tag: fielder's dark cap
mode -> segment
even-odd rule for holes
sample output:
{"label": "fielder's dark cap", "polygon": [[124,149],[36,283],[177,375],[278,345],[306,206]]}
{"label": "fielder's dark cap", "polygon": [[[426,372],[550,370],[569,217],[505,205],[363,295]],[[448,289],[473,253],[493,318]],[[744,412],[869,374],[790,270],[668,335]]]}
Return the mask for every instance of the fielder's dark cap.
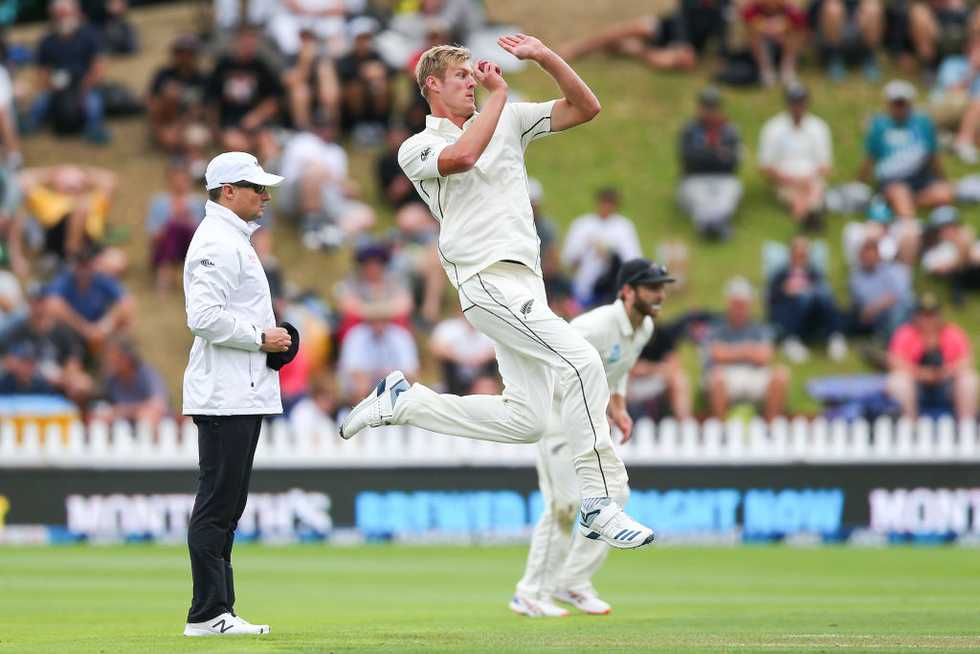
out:
{"label": "fielder's dark cap", "polygon": [[617,281],[617,289],[621,289],[625,283],[634,286],[643,285],[654,285],[674,282],[676,280],[670,274],[666,267],[644,258],[636,258],[624,262],[620,268]]}
{"label": "fielder's dark cap", "polygon": [[280,326],[288,332],[291,338],[291,342],[288,350],[284,352],[271,352],[267,353],[267,367],[277,371],[293,360],[298,352],[300,339],[298,331],[295,326],[288,322],[283,322]]}

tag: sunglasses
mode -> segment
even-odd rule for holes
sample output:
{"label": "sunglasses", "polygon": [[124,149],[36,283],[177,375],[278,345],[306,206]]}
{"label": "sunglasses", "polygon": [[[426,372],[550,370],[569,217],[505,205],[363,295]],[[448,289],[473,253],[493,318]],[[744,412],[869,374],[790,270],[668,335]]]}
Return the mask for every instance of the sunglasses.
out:
{"label": "sunglasses", "polygon": [[241,188],[250,188],[256,193],[261,195],[267,193],[267,188],[265,185],[261,185],[246,181],[238,181],[229,185]]}

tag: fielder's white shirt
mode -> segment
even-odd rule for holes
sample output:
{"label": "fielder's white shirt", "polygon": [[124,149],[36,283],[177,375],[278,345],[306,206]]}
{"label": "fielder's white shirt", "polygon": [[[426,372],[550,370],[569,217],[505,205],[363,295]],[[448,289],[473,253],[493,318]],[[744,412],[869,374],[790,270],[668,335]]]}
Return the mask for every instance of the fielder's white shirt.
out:
{"label": "fielder's white shirt", "polygon": [[443,149],[456,142],[477,117],[477,112],[466,121],[461,129],[445,118],[427,116],[425,130],[407,139],[400,147],[398,157],[400,166],[428,205],[432,214],[440,224],[438,246],[442,263],[452,284],[457,287],[470,277],[498,261],[509,259],[523,264],[540,275],[540,244],[536,231],[527,188],[527,175],[524,163],[524,150],[530,142],[551,133],[552,101],[540,103],[508,103],[503,110],[491,140],[473,168],[466,172],[443,176],[438,171],[438,159]]}
{"label": "fielder's white shirt", "polygon": [[650,316],[645,317],[639,328],[634,329],[622,301],[617,299],[613,304],[604,305],[583,314],[571,321],[570,325],[586,339],[600,354],[611,394],[626,395],[628,377],[641,352],[654,333],[654,322]]}
{"label": "fielder's white shirt", "polygon": [[805,114],[799,126],[795,125],[789,112],[784,112],[768,120],[763,127],[760,138],[759,162],[762,167],[771,167],[785,174],[804,176],[814,174],[820,167],[830,167],[832,160],[832,150],[830,130],[825,121],[811,114]]}

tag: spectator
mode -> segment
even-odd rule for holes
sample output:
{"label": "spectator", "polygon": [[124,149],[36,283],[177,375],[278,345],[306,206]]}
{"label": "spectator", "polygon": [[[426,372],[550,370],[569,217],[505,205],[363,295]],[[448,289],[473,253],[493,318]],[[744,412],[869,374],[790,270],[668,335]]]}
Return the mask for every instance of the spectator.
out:
{"label": "spectator", "polygon": [[769,320],[779,331],[779,337],[784,338],[784,353],[794,363],[801,363],[807,359],[809,354],[805,344],[819,340],[827,343],[828,354],[833,361],[842,361],[847,353],[847,346],[843,334],[843,320],[834,300],[833,293],[823,274],[810,261],[810,243],[806,238],[798,237],[791,242],[789,260],[785,267],[775,272],[769,280],[768,301]]}
{"label": "spectator", "polygon": [[293,64],[287,71],[284,78],[291,122],[298,131],[311,130],[314,116],[323,115],[336,119],[340,112],[340,88],[336,70],[332,60],[320,51],[320,45],[312,32],[305,30],[300,34],[300,48]]}
{"label": "spectator", "polygon": [[0,140],[3,156],[0,162],[0,178],[3,184],[3,192],[0,196],[0,212],[11,213],[11,201],[8,197],[9,188],[15,185],[11,178],[14,170],[19,169],[23,162],[23,156],[21,152],[17,120],[17,109],[15,101],[14,85],[5,55],[6,45],[0,42],[0,51],[3,55],[0,59]]}
{"label": "spectator", "polygon": [[570,62],[598,51],[632,57],[656,70],[689,70],[696,64],[696,52],[685,29],[683,10],[663,18],[653,15],[642,16],[625,22],[614,24],[596,33],[560,46],[558,52],[565,60]]}
{"label": "spectator", "polygon": [[922,0],[908,3],[907,21],[907,38],[918,61],[928,68],[934,67],[943,53],[957,52],[962,50],[970,21],[970,10],[963,0]]}
{"label": "spectator", "polygon": [[403,278],[389,269],[391,253],[388,245],[366,239],[355,248],[357,269],[337,286],[337,307],[342,319],[338,332],[338,340],[342,342],[353,327],[365,321],[388,321],[407,328],[413,306],[411,294],[403,282]]}
{"label": "spectator", "polygon": [[430,348],[442,371],[446,392],[456,395],[483,394],[494,394],[498,393],[496,356],[493,341],[477,330],[466,320],[461,311],[457,311],[457,315],[441,322],[435,327],[430,340]]}
{"label": "spectator", "polygon": [[786,90],[788,110],[768,120],[763,127],[760,139],[759,162],[763,172],[775,188],[779,198],[788,205],[792,217],[796,223],[808,227],[819,227],[822,219],[826,181],[831,169],[832,157],[830,130],[825,121],[808,111],[808,93],[804,86],[795,83]]}
{"label": "spectator", "polygon": [[102,79],[104,68],[103,48],[98,33],[85,22],[76,0],[53,0],[49,5],[51,28],[39,44],[37,52],[37,94],[32,104],[27,126],[30,131],[35,131],[49,120],[57,133],[71,133],[83,130],[86,138],[97,144],[107,144],[111,138],[104,124],[104,105],[98,86]]}
{"label": "spectator", "polygon": [[26,307],[20,281],[12,271],[0,269],[0,331],[12,324],[18,322],[26,312]]}
{"label": "spectator", "polygon": [[859,334],[871,334],[883,343],[887,343],[895,329],[907,320],[914,301],[911,277],[907,265],[895,262],[882,262],[880,253],[878,239],[869,236],[862,245],[859,254],[859,264],[851,273],[849,283],[852,302],[852,332]]}
{"label": "spectator", "polygon": [[334,422],[337,410],[337,396],[333,379],[328,375],[320,375],[312,381],[310,395],[299,400],[290,411],[288,417],[293,433],[298,434],[311,434],[315,442],[333,437],[333,433],[329,431]]}
{"label": "spectator", "polygon": [[348,175],[348,158],[343,148],[334,141],[336,133],[334,122],[321,116],[316,119],[313,131],[296,134],[287,143],[281,159],[281,171],[286,180],[277,194],[277,203],[280,210],[287,215],[300,215],[304,242],[310,249],[339,246],[345,239],[353,237],[374,225],[375,215],[370,207],[356,199],[356,187]]}
{"label": "spectator", "polygon": [[387,148],[376,161],[376,177],[382,198],[386,205],[398,211],[407,205],[418,204],[424,209],[425,205],[414,186],[404,173],[398,163],[398,149],[408,136],[407,130],[402,125],[393,125],[388,131],[386,140]]}
{"label": "spectator", "polygon": [[137,53],[140,48],[138,32],[127,16],[128,8],[127,0],[105,0],[103,8],[99,11],[90,12],[89,15],[98,31],[105,51],[110,54],[121,55],[129,55]]}
{"label": "spectator", "polygon": [[207,198],[201,193],[192,192],[192,179],[185,163],[180,160],[172,160],[167,169],[168,190],[154,195],[151,199],[146,221],[146,227],[150,242],[150,259],[157,287],[162,290],[168,290],[174,286],[182,269],[185,256],[196,228],[204,218],[204,206]]}
{"label": "spectator", "polygon": [[540,242],[540,257],[542,269],[545,276],[558,270],[560,263],[558,247],[559,243],[559,233],[555,221],[544,214],[542,207],[544,192],[543,187],[537,179],[528,177],[528,193],[535,225],[536,232]]}
{"label": "spectator", "polygon": [[213,4],[214,22],[218,32],[234,31],[243,24],[256,25],[266,24],[278,7],[278,0],[214,0]]}
{"label": "spectator", "polygon": [[258,146],[257,134],[277,117],[283,93],[278,77],[267,64],[258,57],[259,35],[256,29],[250,26],[241,26],[237,32],[231,54],[221,57],[217,62],[209,78],[206,97],[211,111],[211,122],[220,137],[222,149],[232,151],[255,151]]}
{"label": "spectator", "polygon": [[726,239],[730,235],[731,221],[742,196],[742,186],[737,176],[741,155],[741,141],[737,129],[727,119],[722,110],[722,99],[717,89],[710,87],[703,90],[699,96],[699,115],[683,129],[680,145],[683,175],[679,189],[678,201],[682,209],[690,215],[698,231],[705,237]]}
{"label": "spectator", "polygon": [[[44,232],[43,251],[55,255],[59,261],[68,259],[85,248],[102,242],[106,235],[108,211],[118,186],[118,176],[107,169],[69,164],[25,169],[18,174],[20,188],[25,197],[25,208]],[[111,249],[105,249],[105,260],[122,258],[121,253]]]}
{"label": "spectator", "polygon": [[22,342],[8,350],[3,359],[3,370],[0,376],[0,396],[9,395],[52,395],[57,393],[56,389],[46,381],[38,368],[36,351],[30,342]]}
{"label": "spectator", "polygon": [[342,127],[345,133],[350,134],[356,143],[363,145],[373,145],[381,142],[390,120],[395,100],[392,80],[396,71],[388,67],[374,46],[375,20],[363,16],[352,21],[351,28],[354,43],[351,51],[336,63],[342,91]]}
{"label": "spectator", "polygon": [[395,215],[396,226],[392,239],[393,244],[391,268],[410,282],[415,305],[420,307],[415,321],[428,327],[437,323],[441,314],[443,295],[447,279],[441,263],[437,245],[438,237],[438,225],[425,205],[420,203],[410,203],[403,206]]}
{"label": "spectator", "polygon": [[63,322],[82,337],[89,351],[93,353],[100,351],[108,338],[123,331],[131,321],[134,310],[133,302],[117,279],[95,270],[94,263],[97,254],[94,249],[87,249],[74,257],[71,267],[55,278],[48,289],[50,308],[53,317]]}
{"label": "spectator", "polygon": [[974,421],[977,417],[978,379],[969,339],[962,328],[943,319],[940,305],[934,296],[926,294],[919,303],[911,320],[896,331],[889,345],[889,374],[887,384],[889,394],[899,403],[903,416],[914,420],[921,410],[948,412],[952,410],[958,419]]}
{"label": "spectator", "polygon": [[678,420],[686,420],[692,418],[692,404],[690,380],[681,363],[677,348],[688,324],[688,319],[684,318],[673,323],[658,322],[654,336],[642,350],[636,363],[631,371],[627,397],[632,413],[636,412],[655,418],[662,417],[662,413],[658,408],[661,398],[666,397],[671,415]]}
{"label": "spectator", "polygon": [[877,82],[880,77],[876,53],[882,42],[885,26],[883,3],[879,0],[816,0],[810,7],[810,23],[816,27],[817,38],[827,64],[827,74],[834,81],[841,81],[846,74],[845,60],[847,53],[863,57],[863,72],[868,82]]}
{"label": "spectator", "polygon": [[147,423],[154,429],[168,412],[168,398],[165,386],[158,372],[141,358],[132,343],[119,339],[108,340],[103,357],[104,379],[104,396],[105,404],[97,409],[95,419],[107,422],[125,420],[137,423]]}
{"label": "spectator", "polygon": [[784,85],[789,86],[797,81],[797,62],[799,54],[804,45],[807,34],[807,26],[806,15],[790,0],[750,0],[741,8],[741,19],[745,23],[752,53],[763,86],[772,87],[777,82],[774,62],[774,50],[781,57],[779,78]]}
{"label": "spectator", "polygon": [[789,370],[782,366],[775,364],[771,329],[763,323],[752,321],[751,314],[754,292],[749,282],[739,276],[729,282],[726,289],[727,307],[725,319],[711,331],[706,343],[705,374],[709,402],[714,418],[725,419],[731,402],[747,401],[764,403],[764,417],[769,421],[782,414],[789,388]]}
{"label": "spectator", "polygon": [[594,306],[612,301],[616,295],[615,280],[620,264],[624,261],[642,256],[642,250],[633,221],[618,213],[621,201],[619,191],[611,187],[600,189],[596,194],[596,212],[577,217],[570,225],[562,254],[563,263],[573,270],[573,288],[576,299],[584,306]]}
{"label": "spectator", "polygon": [[956,133],[952,148],[962,162],[972,165],[980,162],[980,153],[977,148],[980,124],[980,37],[971,41],[966,54],[955,54],[944,59],[938,70],[935,86],[930,96],[930,110],[940,129],[949,129]]}
{"label": "spectator", "polygon": [[48,384],[83,408],[92,396],[94,384],[92,378],[84,369],[84,348],[77,334],[54,318],[46,300],[43,287],[35,283],[28,291],[28,311],[0,332],[0,343],[5,344],[5,350],[11,350],[23,344],[30,345],[39,372]]}
{"label": "spectator", "polygon": [[390,371],[401,370],[410,381],[417,377],[419,364],[416,345],[409,331],[401,326],[383,319],[371,319],[352,328],[342,344],[338,369],[343,389],[344,404],[351,406],[372,389],[379,379],[383,379]]}
{"label": "spectator", "polygon": [[207,132],[203,103],[209,79],[201,70],[198,58],[199,45],[195,36],[185,35],[177,38],[171,45],[171,62],[155,73],[148,92],[148,114],[151,138],[155,144],[171,155],[187,156],[202,159],[203,155],[200,151],[207,143],[210,137]]}
{"label": "spectator", "polygon": [[867,132],[865,146],[867,155],[861,171],[861,179],[867,179],[873,171],[881,190],[899,221],[915,219],[917,207],[931,208],[953,202],[953,188],[944,178],[938,154],[938,146],[934,124],[927,115],[912,110],[917,91],[912,84],[903,80],[893,80],[886,85],[884,93],[888,104],[888,113],[875,116]]}
{"label": "spectator", "polygon": [[277,44],[280,51],[287,56],[295,56],[301,47],[301,33],[310,32],[319,40],[325,41],[328,45],[330,52],[336,53],[342,51],[346,45],[345,24],[344,18],[347,10],[345,0],[281,0],[268,22],[268,31]]}
{"label": "spectator", "polygon": [[949,281],[952,287],[954,303],[961,305],[964,291],[980,289],[980,242],[977,238],[975,231],[960,220],[959,212],[953,206],[945,206],[934,209],[930,216],[927,237],[927,246],[922,258],[923,269],[928,273]]}

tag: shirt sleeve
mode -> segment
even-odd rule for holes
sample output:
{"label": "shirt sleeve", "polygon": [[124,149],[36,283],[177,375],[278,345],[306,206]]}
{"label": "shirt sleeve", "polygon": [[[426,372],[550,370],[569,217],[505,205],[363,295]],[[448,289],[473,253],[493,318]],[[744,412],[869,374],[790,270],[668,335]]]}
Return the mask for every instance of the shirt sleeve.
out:
{"label": "shirt sleeve", "polygon": [[260,351],[262,329],[256,325],[243,321],[227,310],[230,295],[239,274],[239,264],[236,251],[229,252],[215,244],[207,244],[190,256],[186,268],[188,279],[186,299],[187,324],[193,334],[215,345],[251,351]]}
{"label": "shirt sleeve", "polygon": [[895,332],[890,341],[888,350],[893,355],[909,363],[915,363],[914,358],[911,352],[915,349],[915,342],[917,337],[913,329],[907,325],[903,325]]}
{"label": "shirt sleeve", "polygon": [[831,167],[833,160],[833,150],[831,134],[829,126],[826,122],[821,121],[819,124],[818,137],[818,157],[822,166]]}
{"label": "shirt sleeve", "polygon": [[881,141],[882,125],[880,120],[874,119],[869,127],[865,141],[865,149],[868,156],[875,160],[879,159],[883,155]]}
{"label": "shirt sleeve", "polygon": [[407,177],[414,182],[420,182],[426,179],[445,177],[439,173],[438,160],[441,153],[449,144],[435,137],[416,135],[403,143],[399,149],[398,156],[399,165]]}
{"label": "shirt sleeve", "polygon": [[547,102],[537,103],[511,103],[507,105],[508,109],[514,115],[522,146],[526,147],[530,142],[551,134],[551,117],[556,99]]}
{"label": "shirt sleeve", "polygon": [[774,124],[768,121],[763,127],[760,137],[760,141],[758,157],[760,166],[766,168],[771,167],[774,163],[775,158],[776,134],[774,134]]}

